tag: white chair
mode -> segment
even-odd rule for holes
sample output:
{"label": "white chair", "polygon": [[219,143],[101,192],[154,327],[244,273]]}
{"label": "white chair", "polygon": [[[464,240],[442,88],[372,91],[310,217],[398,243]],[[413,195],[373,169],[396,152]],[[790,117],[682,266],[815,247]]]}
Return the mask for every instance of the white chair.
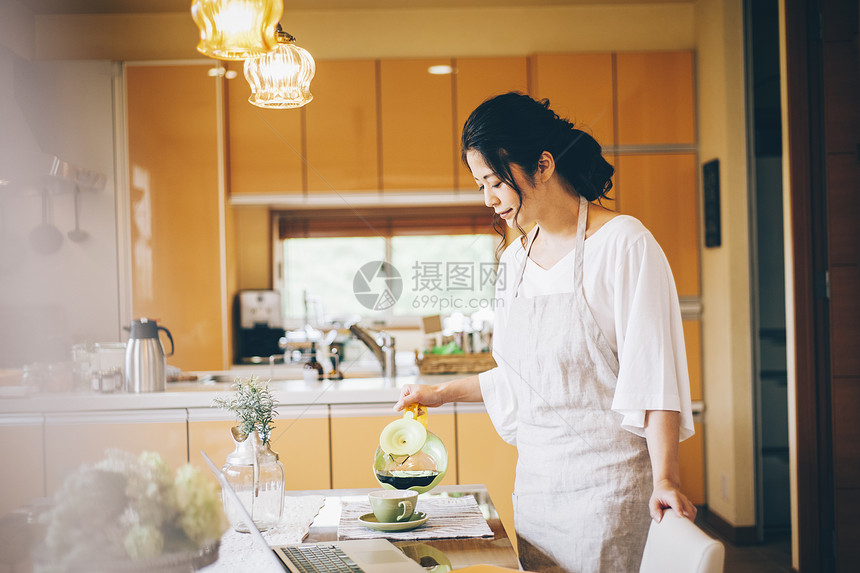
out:
{"label": "white chair", "polygon": [[724,573],[725,549],[722,543],[712,538],[688,519],[679,517],[673,510],[666,510],[660,524],[652,521],[645,547],[639,573]]}

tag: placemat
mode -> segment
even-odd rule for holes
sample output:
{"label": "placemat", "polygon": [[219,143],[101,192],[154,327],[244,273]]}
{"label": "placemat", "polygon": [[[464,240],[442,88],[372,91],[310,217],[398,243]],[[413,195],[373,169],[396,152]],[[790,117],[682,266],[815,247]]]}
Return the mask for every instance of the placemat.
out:
{"label": "placemat", "polygon": [[384,532],[372,530],[362,525],[358,518],[371,511],[368,501],[344,503],[338,528],[338,539],[366,539],[382,537],[394,540],[422,540],[448,538],[483,537],[492,537],[493,533],[475,499],[471,494],[460,497],[419,497],[416,510],[428,514],[428,519],[425,524],[413,530],[397,532]]}
{"label": "placemat", "polygon": [[[239,533],[231,528],[222,536],[218,561],[199,570],[206,573],[234,573],[238,571],[252,571],[256,573],[273,572],[283,573],[283,569],[272,565],[270,559],[253,540],[250,534]],[[287,495],[285,499],[282,519],[277,528],[262,533],[269,546],[301,542],[307,536],[310,526],[325,503],[325,496],[293,496]]]}

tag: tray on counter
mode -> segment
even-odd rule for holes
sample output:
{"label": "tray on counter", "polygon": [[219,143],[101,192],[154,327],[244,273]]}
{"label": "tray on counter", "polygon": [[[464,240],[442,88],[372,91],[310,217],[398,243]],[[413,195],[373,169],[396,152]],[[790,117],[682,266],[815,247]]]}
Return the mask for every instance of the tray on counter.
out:
{"label": "tray on counter", "polygon": [[479,373],[493,368],[497,365],[490,352],[458,354],[432,354],[426,353],[420,354],[416,349],[415,354],[415,361],[420,373],[425,374],[468,373]]}

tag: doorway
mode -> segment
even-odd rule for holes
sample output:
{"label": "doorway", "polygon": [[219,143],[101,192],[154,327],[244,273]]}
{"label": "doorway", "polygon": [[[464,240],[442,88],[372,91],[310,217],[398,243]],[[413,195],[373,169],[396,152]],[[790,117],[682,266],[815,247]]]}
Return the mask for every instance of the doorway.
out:
{"label": "doorway", "polygon": [[747,96],[749,119],[751,244],[753,248],[751,263],[753,313],[752,318],[755,373],[754,390],[755,394],[757,534],[760,542],[788,538],[791,529],[788,415],[788,383],[786,357],[785,279],[783,213],[782,153],[778,0],[758,0],[745,2],[747,79]]}

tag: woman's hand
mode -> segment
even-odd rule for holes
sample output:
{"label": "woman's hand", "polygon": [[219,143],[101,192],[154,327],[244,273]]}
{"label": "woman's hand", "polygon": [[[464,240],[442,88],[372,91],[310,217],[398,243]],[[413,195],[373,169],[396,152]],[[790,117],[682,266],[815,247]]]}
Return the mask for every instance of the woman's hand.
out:
{"label": "woman's hand", "polygon": [[693,503],[679,489],[678,443],[680,416],[677,411],[668,411],[652,410],[646,412],[645,427],[645,435],[652,467],[654,488],[649,503],[649,509],[652,519],[659,523],[662,519],[665,509],[672,508],[678,515],[694,520],[697,510]]}
{"label": "woman's hand", "polygon": [[401,390],[400,398],[394,407],[395,411],[402,411],[408,406],[415,403],[428,407],[437,407],[443,405],[445,401],[442,395],[440,385],[412,384],[404,386]]}
{"label": "woman's hand", "polygon": [[400,398],[394,407],[394,411],[401,411],[408,405],[416,403],[428,407],[437,407],[450,402],[478,402],[482,400],[479,379],[477,375],[473,375],[439,384],[413,384],[405,385],[401,390]]}
{"label": "woman's hand", "polygon": [[686,517],[692,521],[696,518],[697,509],[693,503],[682,493],[676,484],[667,479],[656,482],[649,504],[651,518],[658,523],[662,520],[663,515],[666,509],[671,508],[680,516]]}

